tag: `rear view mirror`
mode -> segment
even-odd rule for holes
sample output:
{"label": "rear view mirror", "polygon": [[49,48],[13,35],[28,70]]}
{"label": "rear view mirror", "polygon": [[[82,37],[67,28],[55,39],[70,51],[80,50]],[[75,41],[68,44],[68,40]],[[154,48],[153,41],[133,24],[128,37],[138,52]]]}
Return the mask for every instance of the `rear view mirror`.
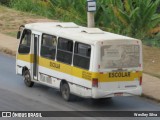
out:
{"label": "rear view mirror", "polygon": [[17,39],[20,39],[21,32],[19,30],[17,34]]}

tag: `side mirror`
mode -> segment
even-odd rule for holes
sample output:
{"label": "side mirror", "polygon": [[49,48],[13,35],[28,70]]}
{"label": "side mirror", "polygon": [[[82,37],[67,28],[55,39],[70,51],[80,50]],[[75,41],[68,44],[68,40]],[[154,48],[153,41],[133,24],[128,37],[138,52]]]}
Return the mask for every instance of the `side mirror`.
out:
{"label": "side mirror", "polygon": [[20,39],[21,31],[18,31],[17,35],[17,39]]}

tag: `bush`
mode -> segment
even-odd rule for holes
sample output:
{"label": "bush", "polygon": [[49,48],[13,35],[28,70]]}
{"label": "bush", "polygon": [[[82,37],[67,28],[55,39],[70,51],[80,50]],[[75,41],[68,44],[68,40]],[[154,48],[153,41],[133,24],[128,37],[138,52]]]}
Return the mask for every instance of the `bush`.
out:
{"label": "bush", "polygon": [[160,33],[157,34],[157,35],[150,37],[147,38],[142,41],[143,43],[144,44],[148,46],[152,46],[159,47],[160,49]]}
{"label": "bush", "polygon": [[10,5],[11,0],[0,0],[0,4],[7,6],[11,6]]}
{"label": "bush", "polygon": [[43,16],[50,18],[54,17],[53,16],[51,8],[47,3],[46,5],[46,2],[38,0],[11,0],[11,4],[10,5],[11,7],[21,11],[34,13],[38,15]]}

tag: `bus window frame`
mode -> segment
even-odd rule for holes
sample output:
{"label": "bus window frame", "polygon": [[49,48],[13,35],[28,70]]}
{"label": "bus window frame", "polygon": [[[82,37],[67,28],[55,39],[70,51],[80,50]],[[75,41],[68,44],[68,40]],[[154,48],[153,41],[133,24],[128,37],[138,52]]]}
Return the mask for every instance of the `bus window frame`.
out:
{"label": "bus window frame", "polygon": [[[22,55],[26,55],[30,54],[32,45],[31,46],[32,38],[32,30],[24,28],[22,31],[20,39],[20,42],[18,48],[18,54]],[[23,35],[25,30],[30,31],[30,35],[31,35],[30,41],[29,52],[25,53],[21,53],[20,51],[20,47],[21,45],[25,46],[22,44],[22,40],[24,40]],[[27,47],[28,47],[28,46],[27,45]]]}
{"label": "bus window frame", "polygon": [[[58,37],[57,48],[56,61],[59,62],[72,66],[73,62],[73,58],[74,48],[74,40],[73,40],[66,38],[62,37]],[[59,49],[58,47],[60,39],[62,39],[70,41],[73,43],[72,50],[72,52],[67,50]],[[58,51],[69,53],[70,53],[72,57],[71,56],[71,60],[70,63],[68,63],[61,61],[57,59],[58,57]]]}
{"label": "bus window frame", "polygon": [[[73,60],[73,66],[76,67],[89,71],[91,67],[91,60],[92,50],[92,46],[89,44],[84,43],[76,41],[75,40],[74,47]],[[75,51],[76,47],[76,43],[79,44],[86,45],[90,47],[90,56],[88,56],[90,57],[86,56],[75,53],[76,49]],[[80,57],[83,57],[88,59],[89,58],[89,65],[88,63],[89,67],[89,68],[86,69],[86,68],[81,67],[74,64],[74,62],[75,58],[74,60],[75,56],[76,55]],[[78,48],[78,47],[77,46],[77,48]]]}
{"label": "bus window frame", "polygon": [[[42,33],[40,45],[40,55],[41,57],[49,60],[56,61],[57,53],[57,49],[58,41],[58,37],[55,35],[44,33]],[[54,59],[47,57],[46,57],[41,54],[42,48],[43,35],[47,35],[55,37],[56,39],[55,53],[55,58]]]}

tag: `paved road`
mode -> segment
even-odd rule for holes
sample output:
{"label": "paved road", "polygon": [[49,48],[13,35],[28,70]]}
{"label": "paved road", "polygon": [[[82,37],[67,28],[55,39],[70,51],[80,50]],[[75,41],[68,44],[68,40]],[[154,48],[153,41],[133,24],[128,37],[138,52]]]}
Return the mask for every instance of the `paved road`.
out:
{"label": "paved road", "polygon": [[[100,103],[100,102],[95,103],[93,102],[89,99],[79,99],[73,102],[65,102],[61,97],[60,93],[56,90],[42,85],[36,84],[31,88],[26,87],[23,82],[22,77],[20,76],[15,75],[15,58],[7,55],[4,55],[0,53],[0,111],[53,111],[97,111],[95,110],[101,111],[105,110],[130,111],[152,111],[159,110],[160,112],[160,104],[156,103],[156,102],[139,97],[117,97],[107,101]],[[116,118],[105,118],[105,120],[110,119],[108,120],[118,119]],[[134,118],[125,118],[128,120],[132,120]],[[102,118],[94,118],[97,119],[104,119]],[[159,119],[157,118],[153,118],[157,120]],[[87,119],[91,119],[89,118],[84,118]],[[144,119],[142,118],[137,118],[140,119]],[[80,119],[82,118],[78,118],[76,119]],[[147,119],[150,120],[150,118]]]}

